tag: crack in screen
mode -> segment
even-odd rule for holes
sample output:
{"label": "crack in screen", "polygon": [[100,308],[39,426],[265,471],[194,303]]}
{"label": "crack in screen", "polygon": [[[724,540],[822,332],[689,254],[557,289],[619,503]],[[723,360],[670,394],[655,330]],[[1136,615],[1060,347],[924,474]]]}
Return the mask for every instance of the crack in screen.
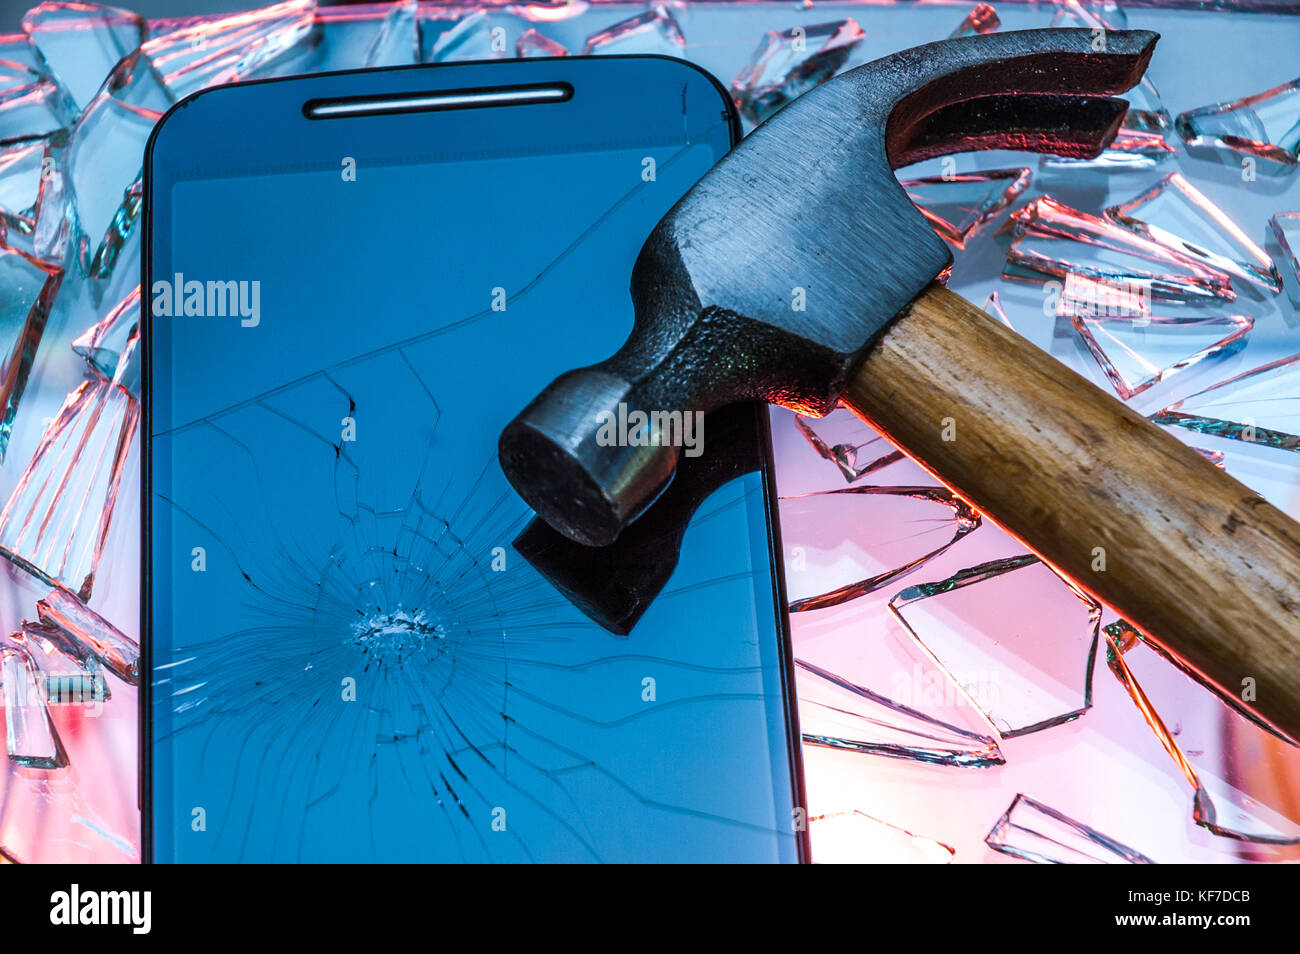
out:
{"label": "crack in screen", "polygon": [[[154,547],[156,632],[154,663],[155,824],[160,856],[248,859],[628,860],[635,857],[777,859],[794,851],[778,635],[767,557],[762,479],[751,473],[724,485],[701,506],[686,535],[677,572],[626,643],[595,626],[509,547],[533,516],[508,485],[494,457],[496,432],[544,381],[522,370],[539,357],[550,375],[573,362],[564,333],[589,335],[594,358],[613,350],[631,320],[609,320],[597,334],[576,318],[565,328],[566,284],[605,266],[598,249],[646,232],[664,209],[643,182],[619,195],[546,266],[511,282],[506,316],[489,308],[279,385],[210,413],[160,415],[155,424]],[[658,181],[679,177],[682,192],[711,161],[696,146],[659,158]],[[178,360],[188,347],[179,320],[167,332]],[[229,203],[230,185],[191,201]],[[315,336],[330,333],[329,313],[321,310]],[[213,269],[217,234],[199,261]],[[186,249],[177,241],[175,269],[181,270]],[[485,373],[503,383],[482,393]],[[505,355],[501,336],[519,339]],[[264,292],[263,314],[276,307]]]}

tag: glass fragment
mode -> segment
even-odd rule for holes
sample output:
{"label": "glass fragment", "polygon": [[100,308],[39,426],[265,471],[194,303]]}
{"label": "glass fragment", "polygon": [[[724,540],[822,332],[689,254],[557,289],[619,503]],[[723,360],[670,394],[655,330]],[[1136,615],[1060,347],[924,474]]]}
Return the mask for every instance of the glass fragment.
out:
{"label": "glass fragment", "polygon": [[0,640],[0,681],[3,685],[6,731],[6,746],[9,760],[24,767],[42,769],[57,769],[68,765],[67,755],[47,708],[41,679],[36,664],[24,642],[24,635],[21,631]]}
{"label": "glass fragment", "polygon": [[1200,433],[1283,450],[1300,451],[1300,354],[1286,357],[1245,372],[1188,396],[1155,413],[1151,418],[1157,424],[1180,427]]}
{"label": "glass fragment", "polygon": [[888,606],[918,643],[957,679],[1004,737],[1023,735],[1076,719],[1091,707],[1093,664],[1100,631],[1101,606],[1031,555],[992,560],[960,571],[946,580],[909,586],[891,599]]}
{"label": "glass fragment", "polygon": [[1106,626],[1107,664],[1194,792],[1193,815],[1196,823],[1220,836],[1272,844],[1300,844],[1300,749],[1248,714],[1241,705],[1203,685],[1122,620]]}
{"label": "glass fragment", "polygon": [[140,305],[140,289],[137,284],[129,295],[115,306],[101,319],[73,341],[72,347],[75,352],[85,358],[91,369],[106,380],[112,380],[118,368],[121,357],[138,328]]}
{"label": "glass fragment", "polygon": [[1118,395],[1127,400],[1176,374],[1205,360],[1226,357],[1241,349],[1254,324],[1253,318],[1242,315],[1223,316],[1148,316],[1140,318],[1074,316],[1071,322]]}
{"label": "glass fragment", "polygon": [[858,485],[779,499],[782,533],[786,546],[800,548],[800,559],[789,562],[786,579],[790,613],[799,613],[841,604],[888,586],[940,554],[980,526],[981,518],[962,500],[945,487],[887,487]]}
{"label": "glass fragment", "polygon": [[33,457],[16,484],[0,516],[0,552],[46,582],[63,584],[87,600],[91,594],[126,468],[137,461],[135,437],[139,421],[139,403],[129,392],[111,381],[98,378],[84,382],[68,396],[56,417],[50,422]]}
{"label": "glass fragment", "polygon": [[1128,202],[1106,208],[1106,217],[1140,236],[1157,242],[1212,269],[1256,283],[1274,293],[1281,290],[1280,276],[1272,261],[1226,213],[1195,187],[1180,173],[1170,173],[1154,186]]}
{"label": "glass fragment", "polygon": [[0,217],[3,221],[4,244],[14,247],[10,242],[24,235],[29,236],[35,231],[36,207],[40,197],[42,180],[41,173],[47,147],[47,142],[39,141],[19,145],[0,150]]}
{"label": "glass fragment", "polygon": [[139,48],[148,37],[148,26],[143,18],[131,11],[90,3],[57,3],[45,2],[29,10],[22,18],[22,26],[49,73],[66,92],[76,111],[80,112],[94,97],[104,80],[123,57]]}
{"label": "glass fragment", "polygon": [[516,43],[516,56],[520,58],[533,57],[556,57],[569,55],[567,49],[560,43],[544,35],[534,28],[530,28],[521,34]]}
{"label": "glass fragment", "polygon": [[791,101],[829,79],[844,66],[850,55],[866,35],[853,18],[837,21],[766,33],[748,62],[732,82],[731,91],[741,113],[753,123],[761,123]]}
{"label": "glass fragment", "polygon": [[795,614],[791,619],[800,728],[805,743],[824,748],[954,767],[977,768],[1004,763],[998,733],[963,685],[875,604],[849,603],[815,613]]}
{"label": "glass fragment", "polygon": [[928,177],[903,181],[901,185],[937,233],[956,248],[963,249],[970,239],[1018,199],[1029,185],[1032,175],[1028,168],[1012,168]]}
{"label": "glass fragment", "polygon": [[1108,220],[1076,210],[1044,195],[1014,213],[1013,240],[1007,254],[1008,265],[1003,277],[1042,283],[1049,280],[1064,281],[1071,274],[1100,280],[1114,286],[1126,286],[1146,298],[1179,302],[1233,301],[1236,296],[1227,277],[1152,240],[1136,234]]}
{"label": "glass fragment", "polygon": [[645,11],[587,36],[582,54],[589,55],[596,53],[654,53],[679,54],[686,41],[681,26],[667,4],[655,4]]}
{"label": "glass fragment", "polygon": [[1215,158],[1238,167],[1246,159],[1252,160],[1261,172],[1272,174],[1290,173],[1300,162],[1297,153],[1300,148],[1300,78],[1274,88],[1230,102],[1205,106],[1178,114],[1174,124],[1192,155]]}
{"label": "glass fragment", "polygon": [[1300,212],[1279,212],[1270,217],[1270,229],[1283,255],[1283,264],[1288,267],[1291,275],[1300,284]]}
{"label": "glass fragment", "polygon": [[83,274],[103,276],[114,257],[110,249],[133,224],[139,213],[139,199],[132,186],[140,178],[146,142],[156,122],[175,100],[146,57],[136,54],[120,62],[91,103],[87,106],[69,140],[62,166],[74,200],[69,211],[69,238],[74,243],[76,260]]}
{"label": "glass fragment", "polygon": [[494,27],[486,12],[481,10],[467,15],[454,26],[437,37],[432,46],[431,62],[448,62],[503,58],[506,54],[504,31]]}
{"label": "glass fragment", "polygon": [[141,48],[154,69],[158,72],[172,98],[176,100],[203,88],[248,78],[308,38],[315,22],[316,0],[287,0],[274,5],[199,23],[148,40]]}
{"label": "glass fragment", "polygon": [[381,22],[363,57],[362,66],[368,68],[414,64],[420,62],[422,48],[419,17],[418,0],[404,0],[394,5]]}
{"label": "glass fragment", "polygon": [[51,81],[43,79],[23,85],[11,87],[0,92],[0,146],[41,138],[72,125],[72,120],[67,114],[62,96],[57,86]]}
{"label": "glass fragment", "polygon": [[972,7],[958,26],[950,33],[950,38],[976,34],[985,34],[997,31],[1000,27],[1001,23],[995,8],[991,4],[982,2]]}
{"label": "glass fragment", "polygon": [[983,310],[994,317],[1008,328],[1014,331],[1015,329],[1006,313],[1001,301],[999,293],[995,291],[988,296],[983,306]]}
{"label": "glass fragment", "polygon": [[127,636],[71,592],[61,587],[55,587],[46,598],[37,602],[38,618],[45,626],[55,628],[87,649],[93,657],[111,673],[130,685],[139,685],[139,647],[136,641]]}
{"label": "glass fragment", "polygon": [[62,280],[62,273],[52,267],[39,265],[16,251],[0,247],[0,463],[4,458],[14,424],[41,341],[54,299]]}
{"label": "glass fragment", "polygon": [[819,420],[792,414],[793,425],[820,456],[835,465],[850,484],[902,459],[905,455],[847,409],[839,409]]}
{"label": "glass fragment", "polygon": [[1150,858],[1055,809],[1022,794],[1017,794],[1011,805],[986,836],[985,843],[996,851],[1031,862],[1046,864],[1155,864]]}

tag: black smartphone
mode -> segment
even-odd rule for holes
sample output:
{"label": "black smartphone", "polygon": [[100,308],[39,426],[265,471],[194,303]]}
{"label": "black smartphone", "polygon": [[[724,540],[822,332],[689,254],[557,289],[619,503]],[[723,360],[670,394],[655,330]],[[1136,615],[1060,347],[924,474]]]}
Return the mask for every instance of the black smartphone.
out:
{"label": "black smartphone", "polygon": [[635,255],[656,222],[734,143],[739,127],[727,94],[699,68],[671,58],[637,56],[480,63],[329,74],[208,89],[174,107],[152,133],[145,162],[144,591],[146,658],[152,677],[145,705],[145,854],[156,861],[796,861],[806,856],[799,761],[765,413],[740,409],[758,469],[715,482],[693,503],[674,553],[644,551],[643,562],[677,561],[626,637],[610,634],[514,546],[533,516],[508,486],[495,457],[499,430],[556,373],[612,354],[632,326],[628,282]]}

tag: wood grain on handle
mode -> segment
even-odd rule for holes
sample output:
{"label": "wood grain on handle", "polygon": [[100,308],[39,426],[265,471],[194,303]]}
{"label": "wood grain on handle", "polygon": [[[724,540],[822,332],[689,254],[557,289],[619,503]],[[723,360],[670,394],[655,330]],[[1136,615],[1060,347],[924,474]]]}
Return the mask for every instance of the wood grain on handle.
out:
{"label": "wood grain on handle", "polygon": [[[843,397],[845,403],[1047,561],[1238,700],[1246,678],[1255,680],[1256,701],[1243,704],[1300,741],[1300,525],[1198,454],[956,294],[936,284],[921,295],[876,344]],[[1092,570],[1097,547],[1105,548],[1105,571]],[[945,417],[955,422],[955,440],[943,441]]]}

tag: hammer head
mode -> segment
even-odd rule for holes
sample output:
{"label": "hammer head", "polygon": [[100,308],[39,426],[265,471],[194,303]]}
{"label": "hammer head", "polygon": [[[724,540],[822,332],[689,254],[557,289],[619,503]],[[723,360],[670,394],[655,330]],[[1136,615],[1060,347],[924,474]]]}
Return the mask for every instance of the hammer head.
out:
{"label": "hammer head", "polygon": [[[1093,157],[1111,141],[1128,105],[1108,95],[1132,88],[1146,68],[1157,37],[1151,32],[1050,29],[963,37],[906,50],[842,74],[798,99],[758,128],[707,174],[661,221],[640,251],[631,279],[636,321],[627,343],[607,362],[563,374],[506,427],[499,441],[499,461],[512,484],[543,519],[574,541],[606,545],[654,500],[672,477],[679,453],[672,422],[741,398],[758,398],[816,416],[829,412],[872,344],[889,324],[952,261],[950,253],[900,187],[892,170],[933,156],[985,147]],[[633,434],[607,424],[641,419],[647,423]]]}

